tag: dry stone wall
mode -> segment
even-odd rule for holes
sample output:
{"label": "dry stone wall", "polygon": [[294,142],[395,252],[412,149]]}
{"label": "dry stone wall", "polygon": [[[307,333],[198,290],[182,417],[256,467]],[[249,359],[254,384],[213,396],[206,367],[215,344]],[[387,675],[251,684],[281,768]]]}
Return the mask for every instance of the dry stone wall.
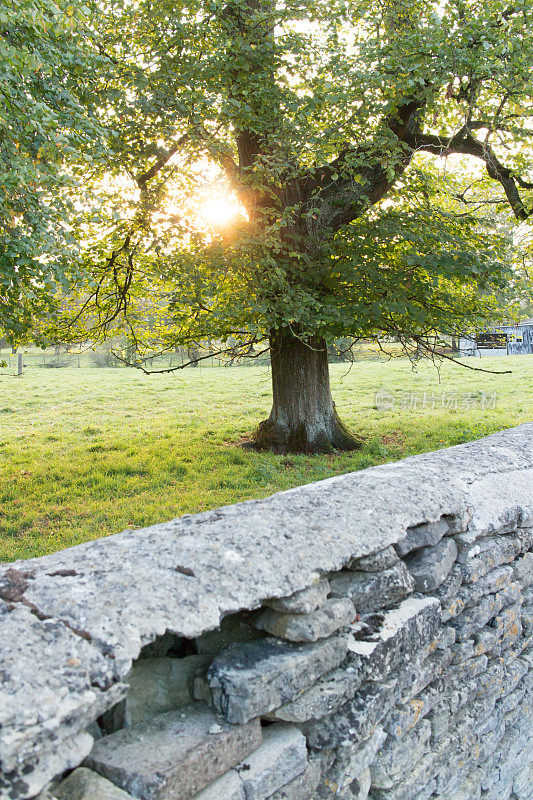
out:
{"label": "dry stone wall", "polygon": [[533,800],[533,423],[472,443],[335,478],[255,501],[100,540],[46,557],[0,566],[0,799],[9,800],[276,800]]}

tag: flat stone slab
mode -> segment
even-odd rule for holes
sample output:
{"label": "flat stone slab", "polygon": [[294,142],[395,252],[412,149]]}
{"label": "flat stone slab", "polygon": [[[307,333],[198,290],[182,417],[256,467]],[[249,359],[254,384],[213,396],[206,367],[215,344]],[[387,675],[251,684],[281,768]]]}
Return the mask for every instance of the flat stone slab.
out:
{"label": "flat stone slab", "polygon": [[265,719],[302,723],[313,719],[317,720],[332,713],[340,706],[353,697],[360,686],[362,681],[359,670],[352,666],[348,666],[333,671],[317,681],[311,688],[299,695],[297,699],[265,715]]}
{"label": "flat stone slab", "polygon": [[275,792],[298,776],[305,772],[308,766],[306,739],[295,726],[279,723],[264,729],[263,734],[263,744],[240,764],[235,768],[243,784],[246,800],[266,800]]}
{"label": "flat stone slab", "polygon": [[243,783],[238,773],[232,769],[207,787],[194,797],[194,800],[246,800]]}
{"label": "flat stone slab", "polygon": [[307,735],[308,744],[313,750],[333,749],[350,744],[353,745],[366,739],[371,735],[377,725],[397,701],[396,680],[373,684],[369,682],[356,692],[353,698],[338,709],[330,716],[318,722],[314,721],[301,727]]}
{"label": "flat stone slab", "polygon": [[404,538],[396,544],[395,548],[399,555],[404,556],[412,551],[428,546],[435,546],[449,530],[449,526],[446,519],[442,518],[437,521],[425,523],[408,529]]}
{"label": "flat stone slab", "polygon": [[192,704],[179,710],[168,712],[143,723],[123,729],[96,742],[86,763],[88,767],[99,773],[118,786],[141,800],[188,800],[237,764],[261,745],[262,738],[259,720],[252,720],[242,725],[231,725],[217,719],[209,708],[200,704]]}
{"label": "flat stone slab", "polygon": [[314,611],[325,602],[330,590],[329,582],[324,577],[308,588],[295,593],[291,597],[267,600],[264,605],[271,608],[276,611],[291,614],[308,614]]}
{"label": "flat stone slab", "polygon": [[305,771],[300,775],[282,787],[271,796],[268,800],[314,800],[316,796],[315,791],[318,786],[321,776],[320,763],[317,761],[309,763]]}
{"label": "flat stone slab", "polygon": [[390,546],[373,554],[355,559],[353,559],[347,564],[348,568],[358,571],[374,572],[383,570],[389,568],[399,561],[399,558],[394,547]]}
{"label": "flat stone slab", "polygon": [[352,601],[347,598],[332,598],[323,602],[322,606],[308,614],[286,614],[268,608],[261,611],[254,621],[255,626],[275,636],[295,642],[315,642],[320,639],[327,638],[341,629],[349,626],[355,619],[356,612]]}
{"label": "flat stone slab", "polygon": [[261,716],[293,700],[304,690],[310,687],[318,678],[339,666],[344,659],[347,651],[346,636],[336,636],[313,644],[293,644],[270,638],[256,642],[230,646],[215,659],[208,671],[208,681],[211,691],[213,704],[217,712],[230,722],[244,722],[257,716]]}
{"label": "flat stone slab", "polygon": [[93,771],[86,768],[80,767],[74,771],[53,790],[52,798],[57,798],[57,800],[131,800],[132,796],[119,788],[112,783]]}
{"label": "flat stone slab", "polygon": [[457,547],[453,539],[447,538],[430,547],[425,547],[407,556],[405,562],[415,582],[415,587],[419,592],[428,593],[433,591],[441,585],[449,574],[457,557]]}
{"label": "flat stone slab", "polygon": [[348,641],[348,650],[354,657],[354,667],[362,680],[379,680],[385,678],[391,671],[413,659],[425,649],[436,637],[440,627],[440,604],[436,598],[426,597],[410,597],[402,602],[398,607],[382,614],[376,623],[376,630],[365,631],[364,623],[358,630],[356,626]]}
{"label": "flat stone slab", "polygon": [[358,613],[367,613],[393,605],[411,594],[414,589],[414,581],[403,561],[387,569],[377,572],[364,572],[346,571],[330,577],[331,592],[334,597],[348,597],[354,604]]}

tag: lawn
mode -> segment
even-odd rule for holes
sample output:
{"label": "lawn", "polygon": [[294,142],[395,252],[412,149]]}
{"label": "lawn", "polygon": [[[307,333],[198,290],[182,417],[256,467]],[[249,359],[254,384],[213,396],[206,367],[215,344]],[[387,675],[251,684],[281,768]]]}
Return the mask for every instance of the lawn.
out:
{"label": "lawn", "polygon": [[[414,373],[408,360],[357,362],[350,371],[347,364],[332,365],[332,387],[340,414],[353,430],[366,436],[364,447],[356,453],[327,456],[285,456],[241,450],[237,445],[268,412],[271,398],[269,374],[265,367],[213,367],[189,369],[170,375],[146,376],[134,370],[81,368],[47,369],[30,366],[20,378],[13,375],[13,369],[0,369],[0,561],[36,556],[129,528],[145,526],[177,516],[251,498],[264,497],[279,490],[407,456],[460,443],[533,419],[533,356],[468,360],[489,369],[512,369],[511,375],[492,375],[468,371],[452,364],[444,365],[439,375],[431,364],[421,365]],[[375,393],[381,388],[396,398],[392,408],[376,408]]]}

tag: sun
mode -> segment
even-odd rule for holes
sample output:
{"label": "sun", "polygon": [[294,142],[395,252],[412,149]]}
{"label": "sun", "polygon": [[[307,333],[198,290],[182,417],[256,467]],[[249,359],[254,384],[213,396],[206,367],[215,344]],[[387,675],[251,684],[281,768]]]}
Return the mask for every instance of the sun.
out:
{"label": "sun", "polygon": [[196,215],[200,227],[223,228],[227,227],[239,220],[246,217],[246,212],[235,196],[228,192],[210,192],[202,195],[199,199]]}

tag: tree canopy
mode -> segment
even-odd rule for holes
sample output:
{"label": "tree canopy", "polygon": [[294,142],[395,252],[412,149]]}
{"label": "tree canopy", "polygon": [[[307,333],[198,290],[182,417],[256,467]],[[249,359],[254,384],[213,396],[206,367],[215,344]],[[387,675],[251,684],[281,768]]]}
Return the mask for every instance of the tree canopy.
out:
{"label": "tree canopy", "polygon": [[88,47],[90,10],[59,0],[4,0],[0,9],[0,326],[13,340],[26,331],[35,315],[49,311],[61,286],[65,291],[80,274],[79,243],[74,233],[84,196],[82,190],[76,193],[78,205],[74,202],[74,186],[81,186],[80,178],[105,151],[105,132],[95,113],[95,81],[104,64],[94,48]]}
{"label": "tree canopy", "polygon": [[[263,339],[284,348],[292,337],[317,352],[326,340],[341,336],[393,335],[429,352],[436,336],[455,335],[496,317],[517,285],[511,242],[496,223],[510,213],[518,223],[527,223],[533,212],[532,114],[533,4],[530,0],[448,0],[439,3],[414,0],[203,0],[183,1],[112,0],[92,5],[91,35],[82,47],[101,60],[75,84],[78,100],[64,106],[85,119],[82,127],[59,120],[78,144],[94,118],[106,132],[106,157],[83,178],[84,190],[102,199],[97,213],[79,204],[85,218],[77,229],[83,245],[83,269],[90,279],[76,305],[59,320],[74,318],[84,331],[125,330],[140,351],[210,338],[244,351]],[[200,191],[215,180],[242,205],[242,217],[225,230],[200,230],[193,217]],[[75,73],[70,44],[63,46],[59,71],[63,76]],[[36,80],[30,68],[27,83],[40,101]],[[30,156],[31,170],[41,169],[38,155]],[[62,181],[73,173],[71,166],[60,171]]]}

